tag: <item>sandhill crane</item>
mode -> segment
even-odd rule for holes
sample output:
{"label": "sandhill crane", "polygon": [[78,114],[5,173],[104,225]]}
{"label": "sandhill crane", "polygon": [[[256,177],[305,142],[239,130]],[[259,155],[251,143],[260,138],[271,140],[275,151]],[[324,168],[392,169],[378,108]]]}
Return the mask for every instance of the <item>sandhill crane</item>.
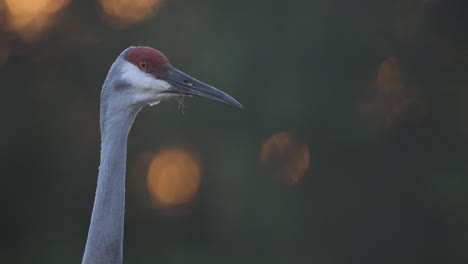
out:
{"label": "sandhill crane", "polygon": [[165,100],[179,96],[199,96],[228,104],[237,108],[242,108],[242,105],[229,95],[174,68],[160,51],[149,47],[138,46],[125,49],[118,57],[111,67],[103,86],[101,93],[100,118],[101,142],[101,157],[95,198],[85,250],[82,263],[87,264],[113,264],[122,263],[124,219],[126,159],[127,138],[132,125],[137,114],[145,105],[153,105]]}

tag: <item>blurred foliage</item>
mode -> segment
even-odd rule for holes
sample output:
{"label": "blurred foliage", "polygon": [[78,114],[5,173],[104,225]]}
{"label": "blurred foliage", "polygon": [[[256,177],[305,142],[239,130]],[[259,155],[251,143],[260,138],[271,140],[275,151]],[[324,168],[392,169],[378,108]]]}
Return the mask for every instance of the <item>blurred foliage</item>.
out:
{"label": "blurred foliage", "polygon": [[[3,94],[0,115],[4,124],[0,132],[2,179],[2,224],[4,228],[0,246],[2,263],[79,263],[83,252],[94,196],[99,158],[99,102],[100,88],[111,64],[122,50],[131,45],[148,45],[162,50],[176,67],[231,94],[246,107],[242,112],[198,98],[186,99],[183,114],[176,101],[164,102],[139,114],[129,137],[124,258],[127,263],[468,263],[468,33],[468,2],[444,0],[351,1],[339,0],[248,1],[68,0],[0,0],[0,82]],[[199,177],[192,190],[170,208],[158,206],[148,184],[150,166],[167,148],[194,154]],[[274,135],[294,135],[294,141],[282,140],[265,149]],[[175,180],[164,190],[176,190],[182,184]],[[287,180],[288,172],[303,174]]]}

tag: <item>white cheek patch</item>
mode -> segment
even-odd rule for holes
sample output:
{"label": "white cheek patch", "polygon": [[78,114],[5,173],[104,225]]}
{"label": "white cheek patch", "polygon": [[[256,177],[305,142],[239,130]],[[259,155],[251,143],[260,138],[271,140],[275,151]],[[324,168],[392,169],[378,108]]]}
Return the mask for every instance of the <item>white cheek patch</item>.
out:
{"label": "white cheek patch", "polygon": [[122,78],[134,88],[143,90],[150,89],[154,91],[164,91],[168,90],[171,86],[169,83],[163,80],[157,79],[152,75],[142,71],[132,64],[130,62],[124,61],[122,67]]}
{"label": "white cheek patch", "polygon": [[124,82],[129,84],[130,86],[125,96],[125,100],[129,100],[130,104],[149,105],[155,105],[161,101],[169,99],[173,97],[173,94],[163,93],[171,88],[171,84],[163,80],[157,79],[156,77],[141,70],[130,62],[124,61],[121,67],[121,77]]}

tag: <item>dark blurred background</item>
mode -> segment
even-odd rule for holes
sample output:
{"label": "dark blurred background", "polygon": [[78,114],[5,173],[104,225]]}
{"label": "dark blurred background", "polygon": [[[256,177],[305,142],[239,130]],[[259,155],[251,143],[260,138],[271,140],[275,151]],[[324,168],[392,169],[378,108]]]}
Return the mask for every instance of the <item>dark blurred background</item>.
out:
{"label": "dark blurred background", "polygon": [[1,263],[81,263],[94,196],[99,163],[100,139],[98,122],[100,89],[110,66],[123,49],[131,45],[148,45],[162,50],[176,67],[231,94],[246,107],[241,111],[198,98],[186,99],[182,104],[174,100],[143,109],[129,134],[124,259],[127,263],[468,263],[468,1],[435,0],[359,1],[335,0],[286,1],[148,0],[0,0],[0,82],[3,101],[0,105],[1,183]]}

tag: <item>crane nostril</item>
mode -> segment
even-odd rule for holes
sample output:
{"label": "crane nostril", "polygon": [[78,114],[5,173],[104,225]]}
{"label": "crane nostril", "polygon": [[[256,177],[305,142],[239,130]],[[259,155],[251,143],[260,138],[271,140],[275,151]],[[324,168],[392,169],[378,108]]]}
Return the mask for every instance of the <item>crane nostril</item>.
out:
{"label": "crane nostril", "polygon": [[193,87],[197,86],[196,85],[186,80],[183,80],[185,84],[187,84]]}

